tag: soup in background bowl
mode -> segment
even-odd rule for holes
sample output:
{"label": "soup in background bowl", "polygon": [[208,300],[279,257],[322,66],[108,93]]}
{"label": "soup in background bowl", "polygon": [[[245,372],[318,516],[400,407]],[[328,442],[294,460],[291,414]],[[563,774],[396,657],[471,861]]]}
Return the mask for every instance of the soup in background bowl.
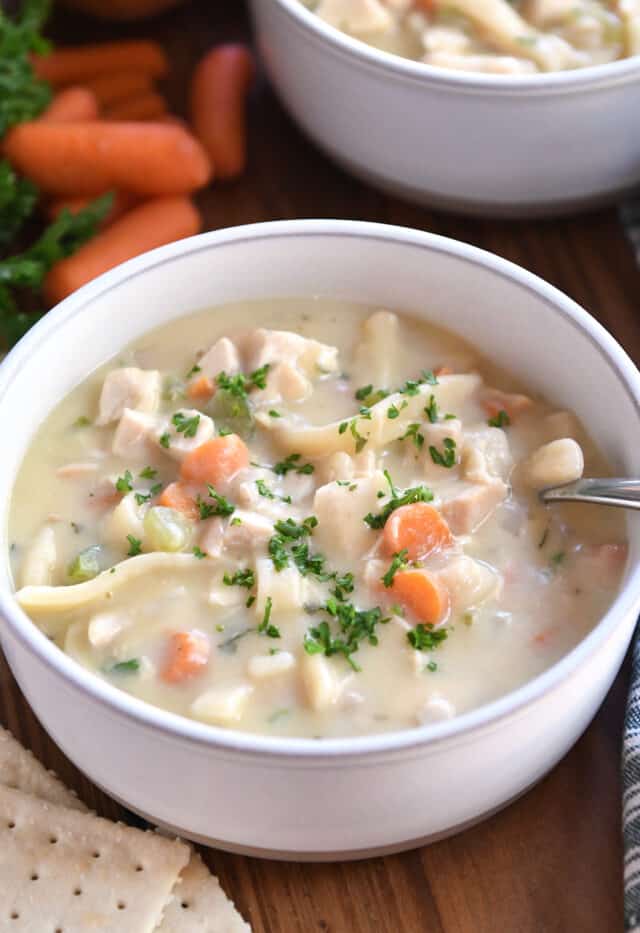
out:
{"label": "soup in background bowl", "polygon": [[73,391],[42,426],[21,467],[13,496],[10,525],[12,561],[20,603],[53,641],[95,675],[143,700],[200,721],[256,733],[324,738],[405,729],[455,716],[507,693],[554,663],[595,626],[618,590],[626,555],[623,514],[587,505],[543,507],[537,498],[542,487],[609,470],[576,416],[528,393],[457,337],[414,317],[327,300],[287,301],[231,305],[181,319],[143,337]]}
{"label": "soup in background bowl", "polygon": [[[375,408],[374,399],[354,399],[375,377],[364,378],[349,363],[366,320],[382,308],[398,313],[398,346],[410,346],[407,366],[399,365],[388,380],[392,390],[423,379],[419,407],[432,409],[430,395],[443,415],[462,413],[464,434],[472,423],[505,438],[516,464],[509,482],[516,489],[516,469],[533,448],[545,442],[538,436],[520,446],[518,421],[494,428],[485,422],[499,415],[437,400],[446,380],[478,371],[486,388],[530,396],[543,419],[559,411],[574,412],[616,475],[639,475],[640,380],[632,362],[600,325],[565,296],[520,268],[474,248],[412,229],[339,221],[284,222],[218,231],[184,240],[119,267],[79,291],[37,324],[0,366],[0,432],[5,442],[0,460],[0,565],[1,644],[25,697],[61,750],[94,782],[132,809],[164,827],[219,847],[261,855],[316,860],[362,856],[409,847],[451,833],[504,805],[537,780],[565,753],[591,720],[616,675],[640,611],[640,577],[637,563],[639,524],[628,516],[593,509],[593,514],[615,524],[603,535],[580,524],[580,536],[538,546],[543,536],[520,543],[533,551],[533,574],[554,574],[553,556],[564,547],[568,564],[538,589],[545,599],[571,570],[577,540],[596,549],[626,539],[630,550],[623,579],[603,596],[603,615],[561,630],[579,636],[576,644],[548,666],[553,639],[525,654],[539,657],[542,669],[509,692],[487,702],[469,692],[450,699],[458,714],[418,725],[398,719],[398,728],[370,733],[298,737],[302,731],[286,714],[261,724],[263,733],[184,716],[128,693],[134,654],[104,657],[110,665],[124,661],[120,687],[117,671],[95,673],[61,650],[18,605],[10,566],[10,501],[27,454],[34,442],[42,450],[45,497],[56,488],[67,496],[51,508],[67,516],[69,502],[77,502],[73,489],[91,480],[52,478],[54,468],[80,462],[80,446],[101,432],[112,439],[116,421],[98,429],[84,420],[95,421],[105,376],[128,368],[173,372],[184,382],[200,351],[207,351],[223,334],[235,340],[259,326],[236,317],[239,307],[258,302],[263,330],[290,330],[299,319],[284,314],[309,305],[341,307],[340,331],[327,315],[301,323],[299,337],[338,347],[339,372],[314,374],[307,428],[330,422],[319,406],[325,389],[330,399],[343,398],[346,427],[336,435],[345,443],[357,445],[349,423],[361,407]],[[427,622],[417,651],[406,635],[420,623],[413,614],[377,625],[378,646],[361,641],[352,656],[362,672],[353,671],[344,655],[302,654],[307,630],[326,620],[333,639],[338,635],[334,619],[300,612],[301,630],[293,635],[281,621],[266,621],[292,640],[286,650],[324,661],[343,677],[372,683],[368,665],[387,657],[427,667],[418,673],[404,666],[402,678],[433,692],[459,647],[478,642],[494,623],[454,624],[455,611],[445,621],[448,636],[426,652]],[[441,508],[438,477],[424,458],[429,427],[453,426],[454,418],[432,423],[428,415],[401,443],[391,435],[397,465],[387,471],[397,489],[413,481],[413,469],[435,498],[426,504]],[[177,481],[182,463],[160,452],[156,466],[118,463],[112,476],[123,479],[125,501],[129,471],[134,495],[148,496],[154,483]],[[507,503],[471,534],[466,555],[504,575],[504,555],[490,554],[482,538],[507,511]],[[95,518],[92,535],[69,526],[60,542],[60,574],[88,547],[102,543]],[[116,560],[116,575],[135,560],[179,559],[192,562],[197,577],[213,558],[145,552],[144,535],[128,531],[144,550],[141,558],[105,552],[100,559]],[[15,515],[34,534],[48,517],[39,498],[36,470],[32,492],[26,492],[23,515]],[[280,640],[262,632],[238,639],[238,665],[249,647],[270,661]],[[320,471],[282,476],[266,469],[265,487],[275,495],[294,497],[284,484],[320,479]],[[353,594],[344,593],[364,608],[393,606],[382,581],[375,579],[376,599],[355,585]],[[486,676],[474,674],[469,689],[491,689],[492,676],[512,677],[491,655]],[[519,627],[496,622],[493,630],[506,652]],[[432,387],[420,370],[447,365],[456,371]],[[163,400],[159,414],[172,422],[184,400]],[[541,622],[521,616],[523,641],[541,631]],[[264,447],[271,467],[297,449]],[[302,542],[314,553],[326,551],[317,534],[320,524]],[[589,438],[578,436],[590,471],[594,454]],[[515,493],[514,503],[535,502],[533,487]],[[434,555],[413,570],[439,574]],[[210,658],[226,658],[210,629]],[[155,344],[164,327],[172,327],[172,346]],[[348,376],[343,394],[330,391],[339,374]],[[41,431],[55,428],[55,446],[43,444]],[[348,572],[333,550],[329,571]],[[63,595],[75,587],[64,577],[54,589]],[[251,364],[242,349],[242,373],[251,377]],[[385,639],[395,632],[394,655],[385,650]],[[151,659],[159,671],[167,659],[164,651]],[[442,467],[441,474],[457,476],[462,466]],[[302,467],[316,458],[299,447]],[[216,308],[232,308],[234,316],[219,319]],[[552,513],[557,532],[567,515]],[[374,516],[389,499],[375,497]],[[284,416],[292,406],[268,403]],[[159,471],[158,478],[138,475],[150,467]],[[220,414],[209,414],[220,437]],[[200,491],[205,507],[219,502]],[[364,438],[370,421],[355,424]],[[309,805],[326,799],[330,787],[331,806]],[[383,577],[394,559],[385,553]],[[448,461],[443,444],[430,444]],[[418,396],[399,394],[399,405]],[[235,585],[223,592],[251,592]],[[323,720],[332,729],[340,719]]]}

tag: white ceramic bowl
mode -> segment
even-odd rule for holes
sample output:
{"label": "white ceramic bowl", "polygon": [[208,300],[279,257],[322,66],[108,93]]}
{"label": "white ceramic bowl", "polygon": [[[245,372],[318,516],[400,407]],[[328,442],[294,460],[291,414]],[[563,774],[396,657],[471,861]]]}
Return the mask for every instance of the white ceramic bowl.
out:
{"label": "white ceramic bowl", "polygon": [[343,34],[314,15],[297,0],[251,0],[258,43],[271,80],[291,115],[318,145],[350,171],[384,189],[416,201],[463,212],[511,216],[560,213],[610,201],[640,181],[640,56],[582,70],[514,77],[448,71],[385,53]]}
{"label": "white ceramic bowl", "polygon": [[[1,642],[16,678],[39,719],[64,752],[93,781],[138,812],[185,835],[232,850],[298,858],[354,857],[413,845],[456,830],[504,805],[540,778],[564,755],[595,714],[623,659],[640,606],[640,524],[629,522],[631,549],[625,583],[615,603],[594,631],[558,664],[517,691],[454,720],[392,734],[325,741],[258,737],[209,726],[151,707],[94,677],[55,647],[20,610],[13,598],[6,557],[0,564]],[[245,299],[321,295],[407,310],[456,331],[519,375],[533,390],[542,390],[582,416],[621,474],[640,475],[640,375],[623,351],[598,323],[561,293],[520,268],[470,246],[405,228],[337,221],[304,221],[266,224],[209,233],[162,248],[115,269],[73,295],[43,319],[0,365],[0,552],[7,554],[7,510],[15,475],[30,439],[54,405],[93,369],[150,328],[199,308]]]}

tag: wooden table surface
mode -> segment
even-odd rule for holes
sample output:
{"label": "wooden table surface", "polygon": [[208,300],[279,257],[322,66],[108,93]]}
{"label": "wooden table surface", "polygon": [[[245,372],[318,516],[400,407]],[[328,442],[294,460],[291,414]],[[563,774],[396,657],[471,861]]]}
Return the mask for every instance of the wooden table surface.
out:
{"label": "wooden table surface", "polygon": [[[309,864],[268,862],[207,850],[204,857],[257,933],[294,933],[318,930],[336,933],[414,933],[611,933],[622,929],[619,757],[628,673],[623,670],[594,722],[566,758],[534,790],[499,814],[456,837],[407,853],[355,863]],[[198,198],[208,229],[283,218],[332,217],[388,222],[428,230],[470,242],[523,265],[562,289],[600,319],[636,361],[640,360],[640,274],[613,210],[567,220],[510,222],[465,219],[424,210],[392,199],[358,182],[334,166],[295,129],[262,76],[250,102],[250,164],[246,176],[235,184],[215,186]],[[184,109],[187,77],[192,62],[215,42],[250,38],[248,18],[241,0],[211,3],[201,0],[138,27],[105,26],[79,16],[57,12],[51,33],[62,44],[98,40],[119,35],[153,35],[165,44],[174,70],[165,90],[176,113]],[[37,723],[0,656],[0,721],[102,815],[138,822],[89,783],[56,748]]]}

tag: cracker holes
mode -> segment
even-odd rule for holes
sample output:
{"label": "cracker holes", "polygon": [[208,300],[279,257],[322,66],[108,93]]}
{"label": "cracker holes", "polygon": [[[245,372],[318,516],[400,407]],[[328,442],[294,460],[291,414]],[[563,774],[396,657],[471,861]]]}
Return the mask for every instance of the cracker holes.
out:
{"label": "cracker holes", "polygon": [[117,909],[120,910],[125,910],[127,905],[126,904],[126,903],[122,901],[118,901],[117,905]]}
{"label": "cracker holes", "polygon": [[11,820],[7,822],[7,825],[8,829],[13,830],[16,826],[16,825],[15,821]]}
{"label": "cracker holes", "polygon": [[136,864],[135,870],[138,874],[139,873],[144,871],[144,866],[140,864],[138,864],[137,866]]}
{"label": "cracker holes", "polygon": [[58,837],[54,835],[53,835],[49,837],[49,844],[54,845],[58,843]]}
{"label": "cracker holes", "polygon": [[81,896],[82,892],[82,889],[78,887],[74,889],[73,893],[75,897]]}
{"label": "cracker holes", "polygon": [[187,909],[190,907],[190,903],[187,901],[183,901],[185,900],[181,901],[181,908],[186,910]]}
{"label": "cracker holes", "polygon": [[101,857],[101,853],[100,852],[96,850],[97,851],[92,852],[92,856],[94,859],[98,859]]}
{"label": "cracker holes", "polygon": [[38,873],[35,872],[31,874],[30,879],[31,881],[35,881],[34,882],[39,880],[39,876]]}
{"label": "cracker holes", "polygon": [[10,914],[10,919],[15,920],[19,919],[20,915],[18,911],[13,910]]}

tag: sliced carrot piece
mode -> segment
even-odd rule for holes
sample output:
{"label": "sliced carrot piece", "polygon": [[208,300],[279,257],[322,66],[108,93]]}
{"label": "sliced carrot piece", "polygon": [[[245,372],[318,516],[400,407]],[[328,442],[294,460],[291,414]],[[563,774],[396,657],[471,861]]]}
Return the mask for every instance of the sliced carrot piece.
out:
{"label": "sliced carrot piece", "polygon": [[102,106],[110,106],[114,104],[153,89],[153,82],[151,76],[142,71],[136,70],[128,70],[126,71],[108,72],[83,82],[85,87],[92,91]]}
{"label": "sliced carrot piece", "polygon": [[199,631],[173,633],[171,637],[167,659],[161,675],[166,682],[176,684],[201,672],[208,663],[210,654],[210,645],[208,637]]}
{"label": "sliced carrot piece", "polygon": [[249,452],[245,443],[236,434],[232,434],[214,438],[191,451],[183,460],[180,473],[182,480],[198,484],[209,484],[216,486],[228,480],[241,469],[247,466],[249,462]]}
{"label": "sliced carrot piece", "polygon": [[435,370],[434,375],[437,377],[451,375],[453,374],[453,369],[448,366],[440,366]]}
{"label": "sliced carrot piece", "polygon": [[427,503],[420,502],[403,506],[394,511],[386,522],[383,533],[383,542],[386,552],[391,555],[406,549],[410,560],[418,560],[452,545],[453,537],[447,523],[438,510]]}
{"label": "sliced carrot piece", "polygon": [[155,91],[149,90],[123,101],[119,101],[107,108],[104,114],[104,118],[109,121],[143,121],[154,120],[165,115],[167,111],[167,104],[162,95]]}
{"label": "sliced carrot piece", "polygon": [[195,499],[188,488],[183,484],[179,482],[175,482],[168,485],[159,496],[158,503],[161,506],[173,509],[183,514],[190,519],[195,520],[199,518],[199,513]]}
{"label": "sliced carrot piece", "polygon": [[99,117],[99,103],[94,94],[87,88],[79,86],[65,89],[56,94],[49,106],[40,116],[39,120],[58,122],[93,120]]}
{"label": "sliced carrot piece", "polygon": [[422,569],[408,569],[396,573],[392,583],[391,592],[394,598],[407,608],[421,621],[425,623],[436,624],[444,620],[449,610],[450,601],[448,592],[442,583],[432,574]]}
{"label": "sliced carrot piece", "polygon": [[58,48],[46,55],[34,55],[31,60],[37,76],[55,86],[76,83],[104,74],[109,74],[129,70],[141,71],[152,77],[163,77],[169,70],[168,58],[160,45],[152,40],[122,40],[79,46]]}
{"label": "sliced carrot piece", "polygon": [[188,397],[192,399],[207,400],[213,396],[215,392],[215,385],[213,381],[205,375],[201,375],[189,384],[187,390]]}

